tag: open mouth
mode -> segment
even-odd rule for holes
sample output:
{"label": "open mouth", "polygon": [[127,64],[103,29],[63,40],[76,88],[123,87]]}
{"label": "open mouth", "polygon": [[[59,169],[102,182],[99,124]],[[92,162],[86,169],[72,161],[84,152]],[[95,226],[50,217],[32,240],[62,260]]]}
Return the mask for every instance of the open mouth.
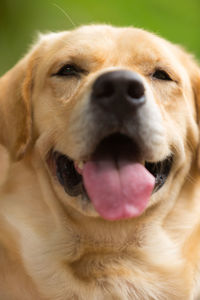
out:
{"label": "open mouth", "polygon": [[81,194],[93,203],[94,207],[103,218],[111,220],[116,220],[126,218],[135,217],[141,214],[147,206],[151,194],[157,192],[164,184],[170,172],[173,160],[171,156],[162,161],[153,163],[144,161],[136,144],[128,137],[122,134],[116,133],[105,138],[101,141],[88,161],[75,162],[67,156],[56,151],[51,151],[48,160],[48,164],[54,176],[64,188],[65,192],[71,196],[77,196]]}

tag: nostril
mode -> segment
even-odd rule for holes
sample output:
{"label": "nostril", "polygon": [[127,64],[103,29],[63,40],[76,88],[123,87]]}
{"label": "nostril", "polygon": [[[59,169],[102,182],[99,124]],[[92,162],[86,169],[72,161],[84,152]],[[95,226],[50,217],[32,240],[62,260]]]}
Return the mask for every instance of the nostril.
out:
{"label": "nostril", "polygon": [[92,91],[91,98],[93,105],[99,106],[99,109],[106,109],[106,111],[112,111],[112,114],[116,114],[120,118],[131,113],[139,108],[143,104],[146,102],[145,92],[145,88],[142,79],[135,73],[131,71],[121,70],[117,71],[113,71],[105,73],[99,76],[95,81],[92,87]]}
{"label": "nostril", "polygon": [[128,97],[129,95],[130,97],[135,99],[139,99],[144,96],[145,88],[144,90],[144,85],[138,81],[134,80],[134,81],[129,82],[127,90]]}
{"label": "nostril", "polygon": [[106,81],[102,82],[100,87],[97,89],[96,90],[96,96],[100,98],[102,97],[102,98],[106,97],[108,98],[112,96],[115,92],[115,89],[113,83],[110,81]]}

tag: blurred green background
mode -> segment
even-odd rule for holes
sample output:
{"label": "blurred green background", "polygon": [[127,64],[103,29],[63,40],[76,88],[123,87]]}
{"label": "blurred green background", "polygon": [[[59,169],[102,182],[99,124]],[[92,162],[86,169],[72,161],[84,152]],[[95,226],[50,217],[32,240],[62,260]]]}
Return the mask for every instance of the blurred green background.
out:
{"label": "blurred green background", "polygon": [[100,1],[88,0],[0,0],[0,75],[13,66],[17,61],[26,51],[38,31],[55,31],[74,28],[66,14],[70,17],[77,26],[81,24],[102,22],[121,26],[132,25],[153,31],[174,42],[184,45],[186,49],[193,53],[200,59],[200,0],[102,0]]}

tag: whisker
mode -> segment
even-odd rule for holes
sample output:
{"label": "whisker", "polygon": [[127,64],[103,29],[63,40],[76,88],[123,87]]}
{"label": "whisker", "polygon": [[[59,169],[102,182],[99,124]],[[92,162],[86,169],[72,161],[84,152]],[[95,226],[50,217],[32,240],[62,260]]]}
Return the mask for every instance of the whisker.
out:
{"label": "whisker", "polygon": [[66,17],[70,23],[71,23],[73,27],[77,27],[78,26],[74,23],[72,19],[69,15],[63,8],[58,5],[59,4],[54,3],[53,5],[59,9]]}

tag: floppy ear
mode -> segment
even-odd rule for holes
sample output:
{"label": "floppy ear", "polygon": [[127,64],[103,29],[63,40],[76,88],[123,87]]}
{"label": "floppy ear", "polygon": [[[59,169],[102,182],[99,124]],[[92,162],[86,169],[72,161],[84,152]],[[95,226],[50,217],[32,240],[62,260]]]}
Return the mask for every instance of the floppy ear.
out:
{"label": "floppy ear", "polygon": [[33,71],[34,59],[31,60],[31,55],[28,55],[20,61],[16,66],[5,74],[0,80],[0,143],[6,147],[10,153],[12,159],[16,160],[21,158],[25,152],[28,146],[31,139],[31,91],[33,83]]}
{"label": "floppy ear", "polygon": [[4,146],[0,145],[0,187],[4,184],[7,178],[10,165],[10,158],[8,153]]}
{"label": "floppy ear", "polygon": [[197,118],[199,130],[199,141],[198,158],[198,166],[200,170],[200,67],[196,67],[194,76],[192,80],[194,94],[196,102],[197,114]]}
{"label": "floppy ear", "polygon": [[196,120],[198,124],[199,132],[199,146],[197,156],[197,161],[199,169],[200,169],[200,67],[196,61],[194,60],[192,56],[188,55],[187,59],[189,60],[185,59],[185,63],[187,63],[187,67],[189,74],[192,86],[196,109]]}
{"label": "floppy ear", "polygon": [[196,101],[197,109],[197,116],[199,124],[199,128],[200,126],[200,67],[196,67],[195,73],[192,81],[193,84],[193,88]]}
{"label": "floppy ear", "polygon": [[187,70],[188,70],[191,82],[195,100],[197,113],[197,120],[200,127],[200,66],[191,55],[187,55],[187,59],[186,56],[184,61],[187,65]]}
{"label": "floppy ear", "polygon": [[195,122],[197,122],[199,130],[199,136],[198,143],[199,141],[197,156],[197,163],[199,170],[200,168],[200,66],[198,63],[191,54],[189,54],[181,47],[176,45],[175,49],[179,59],[182,64],[186,69],[188,73],[190,79],[192,90],[193,95],[195,103],[196,118]]}

